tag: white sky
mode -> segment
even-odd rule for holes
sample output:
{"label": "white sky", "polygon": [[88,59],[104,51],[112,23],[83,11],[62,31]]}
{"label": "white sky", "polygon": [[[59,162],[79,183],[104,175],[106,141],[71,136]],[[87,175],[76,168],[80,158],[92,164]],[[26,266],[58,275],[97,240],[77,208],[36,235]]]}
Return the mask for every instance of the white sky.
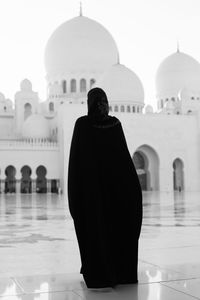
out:
{"label": "white sky", "polygon": [[[155,97],[155,73],[161,61],[170,54],[176,51],[178,38],[181,50],[200,61],[200,0],[86,0],[82,0],[83,10],[84,15],[101,23],[112,35],[117,43],[120,55],[120,62],[135,72],[141,78],[145,91],[145,102],[155,106],[156,102]],[[38,92],[42,101],[46,100],[46,87],[44,63],[44,51],[47,40],[55,29],[62,23],[78,15],[79,13],[79,0],[0,0],[0,35],[1,39],[0,50],[0,91],[5,94],[6,98],[14,99],[14,94],[19,88],[20,81],[26,78],[30,79],[33,85],[33,89]]]}

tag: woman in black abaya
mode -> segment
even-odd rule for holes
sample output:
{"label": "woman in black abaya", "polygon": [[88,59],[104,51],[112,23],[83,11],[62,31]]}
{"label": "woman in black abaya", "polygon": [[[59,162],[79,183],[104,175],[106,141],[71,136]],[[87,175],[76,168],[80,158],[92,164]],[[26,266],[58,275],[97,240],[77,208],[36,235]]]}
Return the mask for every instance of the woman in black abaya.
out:
{"label": "woman in black abaya", "polygon": [[96,288],[111,287],[118,284],[137,283],[138,245],[142,221],[142,194],[138,177],[132,159],[128,150],[122,127],[120,122],[117,118],[108,115],[108,101],[105,92],[99,88],[94,88],[88,92],[88,115],[78,118],[75,124],[71,145],[68,175],[68,196],[70,213],[73,218],[80,251],[82,265],[81,272],[88,288]]}

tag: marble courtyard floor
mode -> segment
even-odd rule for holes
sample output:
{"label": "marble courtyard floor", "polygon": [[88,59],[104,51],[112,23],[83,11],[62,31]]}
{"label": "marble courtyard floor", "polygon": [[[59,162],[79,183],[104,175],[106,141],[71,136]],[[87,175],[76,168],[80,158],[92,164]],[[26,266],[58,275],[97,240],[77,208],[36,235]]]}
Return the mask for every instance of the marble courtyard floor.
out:
{"label": "marble courtyard floor", "polygon": [[72,221],[69,214],[66,201],[63,197],[56,195],[0,195],[0,300],[75,300],[83,299],[92,300],[137,300],[185,300],[200,299],[200,193],[172,193],[144,192],[144,216],[139,251],[139,266],[138,270],[139,280],[138,284],[120,286],[105,292],[96,292],[87,289],[79,272],[80,262],[78,249]]}

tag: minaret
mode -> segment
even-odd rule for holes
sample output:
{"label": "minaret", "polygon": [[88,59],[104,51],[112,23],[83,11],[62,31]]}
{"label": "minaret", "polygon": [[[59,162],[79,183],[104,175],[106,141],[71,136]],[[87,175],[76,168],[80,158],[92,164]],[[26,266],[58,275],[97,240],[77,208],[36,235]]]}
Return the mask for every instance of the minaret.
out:
{"label": "minaret", "polygon": [[82,2],[80,0],[80,7],[79,16],[82,16],[83,15],[82,10]]}

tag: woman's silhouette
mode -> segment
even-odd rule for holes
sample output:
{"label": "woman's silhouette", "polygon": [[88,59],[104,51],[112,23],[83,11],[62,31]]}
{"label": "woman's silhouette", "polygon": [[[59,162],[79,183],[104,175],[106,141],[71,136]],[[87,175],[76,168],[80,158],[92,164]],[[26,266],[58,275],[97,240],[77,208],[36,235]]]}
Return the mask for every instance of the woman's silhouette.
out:
{"label": "woman's silhouette", "polygon": [[117,118],[108,115],[108,101],[105,92],[99,88],[94,88],[88,92],[88,115],[78,118],[75,124],[71,145],[68,175],[68,191],[69,207],[74,223],[80,251],[82,265],[81,272],[88,288],[98,288],[111,287],[118,284],[137,283],[138,248],[138,241],[140,234],[142,219],[142,194],[140,184],[138,178],[132,159],[128,150],[122,127],[120,122]]}

